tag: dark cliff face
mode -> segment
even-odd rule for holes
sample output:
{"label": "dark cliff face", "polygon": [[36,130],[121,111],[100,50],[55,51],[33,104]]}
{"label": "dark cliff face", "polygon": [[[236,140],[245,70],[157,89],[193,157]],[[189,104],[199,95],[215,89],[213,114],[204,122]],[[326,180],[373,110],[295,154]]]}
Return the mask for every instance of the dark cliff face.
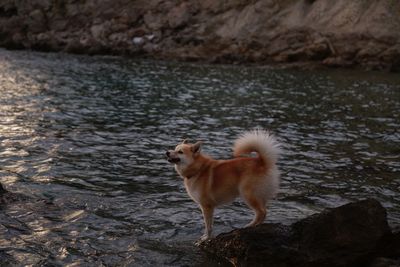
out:
{"label": "dark cliff face", "polygon": [[370,69],[400,70],[400,2],[389,0],[296,0],[222,1],[206,0],[202,1],[118,0],[19,0],[3,0],[0,4],[0,46],[11,48],[25,48],[49,51],[63,51],[77,53],[100,54],[119,54],[142,55],[156,58],[190,60],[199,60],[213,62],[232,62],[287,63],[308,62],[331,66],[359,66]]}

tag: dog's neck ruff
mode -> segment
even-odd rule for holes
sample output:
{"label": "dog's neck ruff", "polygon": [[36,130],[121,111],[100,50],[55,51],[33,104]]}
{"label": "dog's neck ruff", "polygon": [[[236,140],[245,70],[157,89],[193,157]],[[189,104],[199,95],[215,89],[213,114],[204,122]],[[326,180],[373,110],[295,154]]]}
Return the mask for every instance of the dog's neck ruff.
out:
{"label": "dog's neck ruff", "polygon": [[196,171],[194,171],[194,172],[183,175],[184,179],[188,179],[188,180],[193,178],[197,178],[201,172],[201,169],[200,169]]}
{"label": "dog's neck ruff", "polygon": [[209,164],[208,163],[207,158],[200,155],[205,160],[196,166],[193,166],[190,168],[191,170],[187,172],[183,172],[182,175],[184,178],[190,180],[190,179],[194,179],[200,176],[201,176],[205,169],[207,169]]}
{"label": "dog's neck ruff", "polygon": [[197,172],[195,174],[191,174],[184,176],[184,178],[190,180],[188,179],[197,178],[198,177],[201,172],[201,171]]}

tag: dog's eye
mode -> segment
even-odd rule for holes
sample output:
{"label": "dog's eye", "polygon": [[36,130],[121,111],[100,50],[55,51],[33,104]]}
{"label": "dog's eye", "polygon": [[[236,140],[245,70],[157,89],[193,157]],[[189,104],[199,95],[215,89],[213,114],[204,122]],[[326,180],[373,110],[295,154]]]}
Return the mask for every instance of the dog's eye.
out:
{"label": "dog's eye", "polygon": [[183,151],[181,150],[178,151],[179,154],[183,154]]}

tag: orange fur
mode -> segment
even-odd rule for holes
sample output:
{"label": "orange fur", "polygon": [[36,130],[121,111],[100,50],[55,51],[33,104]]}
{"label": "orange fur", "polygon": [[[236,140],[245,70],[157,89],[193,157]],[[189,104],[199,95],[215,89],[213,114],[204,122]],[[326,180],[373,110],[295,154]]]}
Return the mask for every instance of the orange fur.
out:
{"label": "orange fur", "polygon": [[[175,150],[168,151],[167,155],[170,162],[175,163],[175,169],[184,179],[185,187],[189,195],[194,201],[200,205],[204,218],[206,229],[203,239],[210,238],[212,230],[213,211],[217,206],[231,202],[237,197],[241,196],[249,207],[254,210],[255,216],[252,222],[246,226],[254,226],[262,223],[266,215],[266,204],[276,193],[279,182],[279,172],[275,164],[279,153],[279,145],[274,138],[269,133],[262,131],[253,131],[245,134],[236,141],[234,154],[235,158],[227,160],[216,160],[202,154],[200,151],[201,141],[194,144],[189,144],[184,142],[176,146]],[[258,157],[237,157],[244,152],[248,153],[253,152],[258,152]]]}

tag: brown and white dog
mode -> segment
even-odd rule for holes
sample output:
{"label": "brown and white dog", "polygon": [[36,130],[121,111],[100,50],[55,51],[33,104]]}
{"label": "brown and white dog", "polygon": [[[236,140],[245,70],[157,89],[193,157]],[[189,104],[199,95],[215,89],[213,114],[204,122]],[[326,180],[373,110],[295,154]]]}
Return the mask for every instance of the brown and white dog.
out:
{"label": "brown and white dog", "polygon": [[[275,196],[279,187],[280,175],[276,164],[280,151],[280,145],[276,140],[274,136],[267,132],[262,130],[256,130],[245,133],[235,141],[233,159],[225,160],[216,160],[202,154],[200,150],[202,142],[197,142],[193,144],[186,143],[186,139],[173,150],[166,151],[168,161],[175,164],[175,168],[179,175],[184,179],[184,183],[188,194],[195,202],[199,204],[204,218],[205,226],[205,234],[200,238],[203,240],[210,238],[212,233],[213,213],[215,208],[220,205],[230,203],[238,196],[242,197],[245,202],[255,213],[255,218],[245,227],[255,226],[263,222],[266,216],[266,206],[268,201]],[[258,154],[255,158],[248,154],[255,152]]]}

